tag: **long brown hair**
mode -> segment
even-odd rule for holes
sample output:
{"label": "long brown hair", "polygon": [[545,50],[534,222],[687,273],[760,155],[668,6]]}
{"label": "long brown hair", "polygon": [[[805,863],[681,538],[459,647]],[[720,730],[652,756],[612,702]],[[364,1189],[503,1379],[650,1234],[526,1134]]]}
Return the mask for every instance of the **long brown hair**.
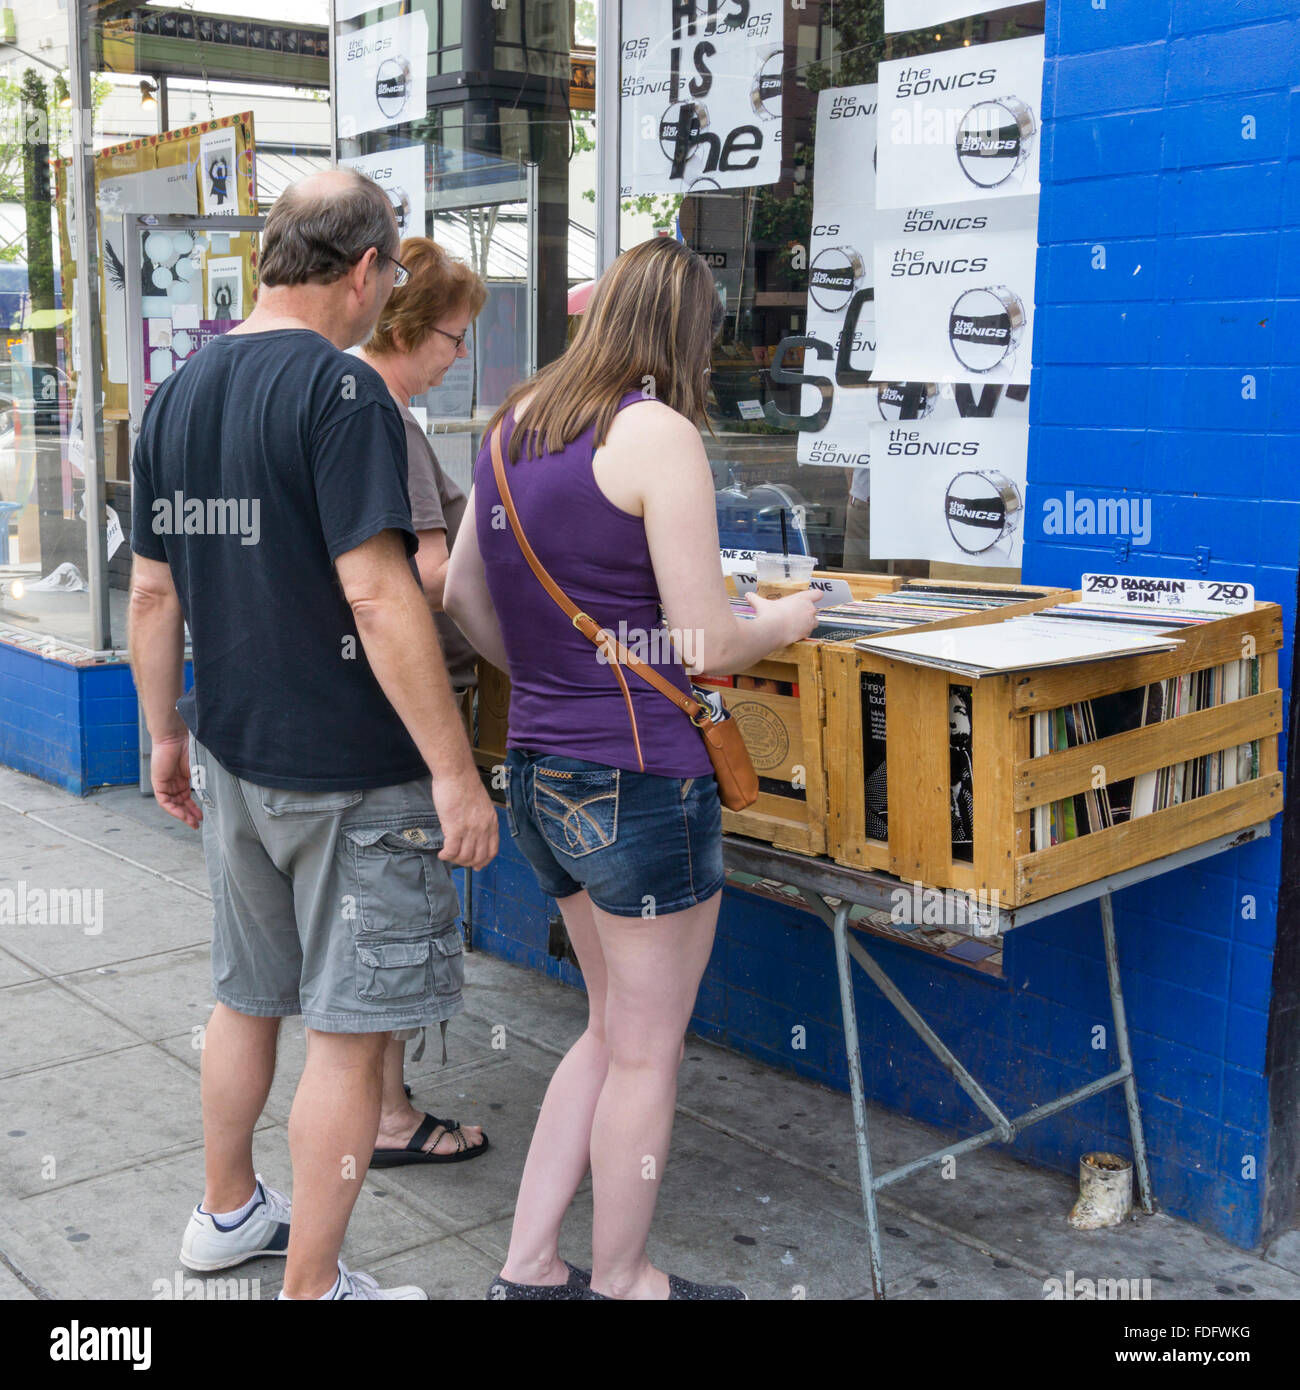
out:
{"label": "long brown hair", "polygon": [[597,283],[572,343],[562,355],[528,379],[513,386],[488,425],[488,435],[509,408],[530,391],[537,393],[520,428],[512,432],[508,447],[509,460],[517,462],[527,443],[528,456],[559,451],[595,424],[595,446],[604,442],[623,394],[640,389],[697,423],[704,417],[708,392],[707,375],[712,345],[725,316],[710,271],[698,255],[674,239],[659,236],[621,253]]}

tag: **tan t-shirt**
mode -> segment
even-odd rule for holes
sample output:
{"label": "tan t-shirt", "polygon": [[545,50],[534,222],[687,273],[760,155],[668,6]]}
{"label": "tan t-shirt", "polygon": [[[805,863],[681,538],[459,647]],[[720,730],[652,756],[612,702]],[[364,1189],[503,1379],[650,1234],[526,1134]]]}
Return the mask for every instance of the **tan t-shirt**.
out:
{"label": "tan t-shirt", "polygon": [[[467,505],[466,495],[443,472],[424,430],[406,406],[398,402],[405,430],[408,458],[408,486],[413,524],[415,531],[445,530],[448,550],[453,546]],[[476,652],[449,616],[440,612],[434,616],[452,687],[459,691],[476,685]]]}

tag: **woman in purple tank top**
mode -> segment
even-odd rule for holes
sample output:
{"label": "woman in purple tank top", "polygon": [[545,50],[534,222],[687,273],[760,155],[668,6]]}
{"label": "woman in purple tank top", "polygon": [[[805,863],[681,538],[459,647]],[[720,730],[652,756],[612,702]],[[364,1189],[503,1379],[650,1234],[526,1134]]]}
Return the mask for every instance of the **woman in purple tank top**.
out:
{"label": "woman in purple tank top", "polygon": [[[511,675],[506,806],[510,831],[545,892],[556,897],[588,989],[590,1021],[551,1079],[524,1168],[507,1259],[488,1298],[744,1298],[736,1287],[692,1283],[652,1266],[645,1247],[670,1141],[683,1039],[713,943],[723,881],[720,804],[701,735],[678,706],[631,671],[618,671],[550,598],[522,554],[495,481],[489,439],[499,420],[508,486],[522,530],[544,569],[577,607],[684,691],[693,672],[734,673],[812,630],[815,609],[808,593],[770,601],[751,596],[752,619],[733,615],[721,574],[712,476],[697,423],[704,419],[711,349],[723,317],[711,274],[700,258],[677,241],[660,237],[625,252],[600,280],[566,354],[511,390],[485,438],[446,584],[445,607],[477,649]],[[590,1165],[593,1187],[593,1266],[590,1276],[558,1257],[559,1226]]]}

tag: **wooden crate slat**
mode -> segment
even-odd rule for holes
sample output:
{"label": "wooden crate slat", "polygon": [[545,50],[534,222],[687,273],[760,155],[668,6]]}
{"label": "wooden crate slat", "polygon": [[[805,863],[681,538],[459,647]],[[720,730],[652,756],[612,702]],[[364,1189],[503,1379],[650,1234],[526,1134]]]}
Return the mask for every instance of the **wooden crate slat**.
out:
{"label": "wooden crate slat", "polygon": [[780,848],[808,854],[821,854],[819,827],[810,825],[807,819],[791,817],[790,810],[801,805],[776,795],[761,792],[755,805],[742,812],[722,811],[723,832],[762,840]]}
{"label": "wooden crate slat", "polygon": [[1015,768],[1015,810],[1027,810],[1093,788],[1093,767],[1103,766],[1107,783],[1114,783],[1144,772],[1191,760],[1221,750],[1277,735],[1281,728],[1281,691],[1273,690],[1145,726],[1023,762]]}
{"label": "wooden crate slat", "polygon": [[[1259,655],[1259,683],[1261,692],[1276,691],[1278,687],[1278,654],[1276,650]],[[1261,777],[1278,771],[1278,739],[1269,739],[1261,743],[1260,751],[1259,772]]]}
{"label": "wooden crate slat", "polygon": [[858,653],[850,646],[823,644],[822,656],[826,711],[824,741],[827,815],[826,830],[827,852],[839,862],[851,867],[888,869],[890,857],[888,842],[866,838],[862,715]]}
{"label": "wooden crate slat", "polygon": [[1016,848],[1013,770],[1018,725],[1026,722],[1011,719],[1011,682],[1006,676],[973,683],[972,734],[972,783],[975,790],[973,832],[973,871],[978,886],[1007,896],[1013,891]]}
{"label": "wooden crate slat", "polygon": [[889,723],[886,747],[891,872],[905,880],[927,880],[938,863],[951,860],[951,818],[949,808],[950,771],[948,726],[950,673],[885,660],[887,718]]}
{"label": "wooden crate slat", "polygon": [[[889,662],[884,656],[862,651],[850,640],[820,643],[826,704],[827,853],[838,862],[854,868],[891,869],[891,857],[888,842],[866,839],[861,677],[864,672],[904,668],[906,664]],[[917,626],[916,631],[985,624],[1065,601],[1072,594],[1071,590],[1040,586],[1043,595],[994,610]],[[932,588],[998,588],[995,584],[961,581],[935,580]],[[971,880],[961,886],[976,887],[974,870],[960,862],[953,864],[949,856],[947,872],[965,872]],[[899,805],[912,805],[905,788],[900,794]],[[946,769],[948,724],[944,723],[944,756]],[[888,770],[888,785],[893,789],[895,772]],[[955,676],[951,684],[971,684]]]}
{"label": "wooden crate slat", "polygon": [[1256,649],[1249,655],[1263,655],[1277,650],[1282,644],[1281,609],[1275,604],[1258,604],[1253,612],[1236,614],[1176,633],[1182,644],[1171,652],[1052,667],[1022,674],[1015,689],[1016,710],[1045,711],[1108,694],[1121,692],[1189,672],[1244,658],[1243,640],[1253,638]]}
{"label": "wooden crate slat", "polygon": [[786,646],[738,675],[798,685],[798,697],[725,686],[715,688],[736,719],[759,776],[792,783],[797,775],[803,783],[803,799],[789,798],[762,792],[755,806],[741,812],[724,812],[724,829],[810,854],[823,854],[826,842],[826,792],[823,741],[823,684],[819,644],[803,642]]}
{"label": "wooden crate slat", "polygon": [[1277,772],[1253,781],[1215,792],[1022,857],[1017,868],[1016,906],[1036,901],[1053,895],[1269,819],[1282,808],[1282,776]]}

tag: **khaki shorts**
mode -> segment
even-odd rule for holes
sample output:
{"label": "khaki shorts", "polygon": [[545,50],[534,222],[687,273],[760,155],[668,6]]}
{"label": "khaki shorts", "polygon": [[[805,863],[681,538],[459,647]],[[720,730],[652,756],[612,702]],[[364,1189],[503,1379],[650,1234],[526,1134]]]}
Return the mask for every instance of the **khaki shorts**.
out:
{"label": "khaki shorts", "polygon": [[190,758],[194,795],[203,810],[203,841],[214,905],[212,960],[215,998],[241,1014],[271,1017],[301,1014],[307,1026],[322,1032],[365,1033],[421,1027],[444,1020],[463,1009],[463,956],[457,920],[461,908],[448,864],[437,857],[444,841],[427,780],[367,790],[316,792],[265,788],[233,775],[191,737]]}

